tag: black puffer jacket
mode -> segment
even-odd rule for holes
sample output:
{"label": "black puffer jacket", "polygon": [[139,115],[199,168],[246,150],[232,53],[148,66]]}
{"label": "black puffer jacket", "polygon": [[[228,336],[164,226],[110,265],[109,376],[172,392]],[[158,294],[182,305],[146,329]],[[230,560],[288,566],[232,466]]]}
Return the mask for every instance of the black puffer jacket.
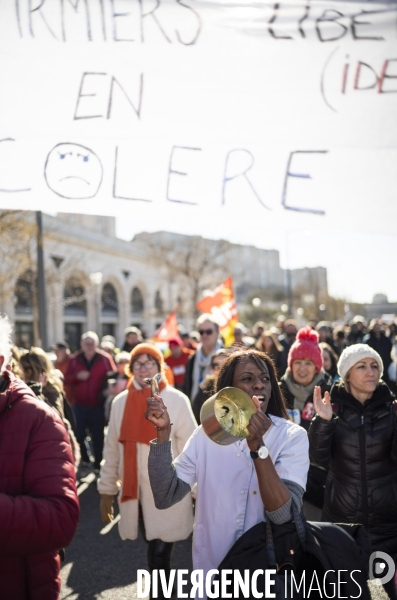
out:
{"label": "black puffer jacket", "polygon": [[375,391],[371,399],[362,404],[346,391],[343,384],[336,383],[331,390],[331,400],[339,406],[337,412],[329,422],[317,416],[312,421],[309,429],[310,455],[311,463],[329,469],[326,486],[322,517],[323,521],[358,523],[363,524],[369,532],[373,549],[381,550],[395,556],[397,555],[397,423],[394,398],[386,384],[381,381]]}

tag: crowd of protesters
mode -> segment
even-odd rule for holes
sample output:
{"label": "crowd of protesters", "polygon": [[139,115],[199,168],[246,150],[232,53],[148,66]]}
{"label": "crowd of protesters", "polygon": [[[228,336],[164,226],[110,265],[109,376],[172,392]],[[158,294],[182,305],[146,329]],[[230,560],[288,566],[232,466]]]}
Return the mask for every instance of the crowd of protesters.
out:
{"label": "crowd of protesters", "polygon": [[[183,454],[196,433],[202,405],[225,381],[244,390],[233,371],[244,361],[255,371],[272,372],[279,391],[277,415],[307,431],[310,445],[306,470],[296,482],[291,468],[285,486],[276,474],[271,474],[279,493],[277,502],[267,499],[275,514],[292,514],[284,506],[298,489],[299,506],[316,505],[324,519],[335,522],[362,523],[368,530],[374,550],[385,551],[397,561],[397,414],[395,402],[397,353],[396,323],[386,323],[374,318],[369,324],[358,314],[348,325],[332,327],[332,323],[311,321],[299,329],[296,321],[280,316],[275,323],[258,322],[250,329],[237,322],[232,341],[226,344],[214,315],[202,314],[190,334],[183,329],[160,348],[136,327],[126,328],[120,350],[112,336],[99,337],[93,330],[82,334],[80,349],[72,355],[65,340],[55,343],[52,355],[36,347],[24,351],[11,346],[11,326],[6,318],[0,318],[0,503],[5,524],[0,529],[1,554],[0,585],[5,600],[34,597],[22,592],[40,587],[49,590],[36,598],[58,599],[61,549],[71,542],[79,514],[75,483],[91,473],[98,479],[101,518],[107,524],[114,518],[114,501],[117,496],[121,519],[119,529],[122,539],[137,539],[139,529],[148,543],[147,561],[150,569],[170,569],[174,542],[188,537],[193,527],[193,508],[197,492],[194,484],[198,481],[198,499],[202,498],[201,477],[186,467],[180,469],[182,495],[170,500],[161,496],[161,474],[157,468],[154,497],[149,481],[148,460],[152,451],[161,454],[164,461]],[[146,401],[151,392],[146,379],[153,377],[160,372],[158,414],[152,411],[151,422],[145,419]],[[28,564],[39,560],[49,564],[40,581]],[[151,449],[151,440],[157,436],[152,424],[164,414],[157,433],[160,448]],[[251,439],[267,435],[268,421],[262,419],[262,433]],[[392,600],[397,598],[393,583],[386,590]],[[253,443],[242,442],[241,451],[249,452]],[[12,467],[5,459],[12,442]],[[160,447],[170,440],[169,452]],[[245,528],[235,528],[237,538]],[[38,508],[40,502],[46,502],[45,510]],[[253,382],[251,396],[257,393]]]}

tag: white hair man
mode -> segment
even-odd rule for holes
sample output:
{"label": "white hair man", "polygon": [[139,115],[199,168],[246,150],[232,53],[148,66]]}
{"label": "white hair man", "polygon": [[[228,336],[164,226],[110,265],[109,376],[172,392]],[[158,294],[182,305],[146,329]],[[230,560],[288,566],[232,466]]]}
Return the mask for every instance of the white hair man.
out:
{"label": "white hair man", "polygon": [[200,335],[200,341],[196,353],[189,358],[186,364],[186,370],[183,391],[190,399],[192,404],[199,389],[200,384],[211,371],[211,359],[213,355],[221,346],[219,339],[219,325],[214,315],[208,313],[204,313],[197,319],[196,328]]}
{"label": "white hair man", "polygon": [[70,543],[78,523],[79,507],[75,483],[74,463],[67,432],[60,418],[54,410],[35,396],[29,387],[8,369],[11,353],[11,327],[7,318],[0,316],[0,438],[1,442],[0,461],[0,593],[2,600],[26,600],[37,596],[44,600],[58,600],[60,590],[60,550]]}
{"label": "white hair man", "polygon": [[81,349],[70,361],[65,377],[65,384],[72,387],[73,406],[76,419],[76,437],[80,446],[82,461],[80,467],[79,476],[84,477],[91,469],[91,463],[84,440],[86,429],[90,431],[93,443],[94,463],[94,471],[99,473],[100,465],[103,453],[105,420],[104,405],[106,397],[105,393],[107,386],[107,374],[116,371],[116,367],[111,356],[102,350],[98,348],[99,342],[97,334],[91,330],[83,334],[81,338]]}

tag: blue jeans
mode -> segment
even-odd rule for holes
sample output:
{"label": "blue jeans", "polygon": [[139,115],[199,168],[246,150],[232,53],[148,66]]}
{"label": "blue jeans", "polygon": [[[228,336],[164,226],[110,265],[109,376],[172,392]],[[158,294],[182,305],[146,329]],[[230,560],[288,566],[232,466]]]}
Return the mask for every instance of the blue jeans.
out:
{"label": "blue jeans", "polygon": [[94,457],[94,468],[99,469],[103,454],[104,438],[104,428],[105,424],[104,409],[102,406],[94,407],[88,407],[75,404],[73,407],[76,419],[76,437],[80,446],[82,461],[86,462],[90,462],[87,450],[85,443],[86,431],[88,429],[91,435],[93,445]]}

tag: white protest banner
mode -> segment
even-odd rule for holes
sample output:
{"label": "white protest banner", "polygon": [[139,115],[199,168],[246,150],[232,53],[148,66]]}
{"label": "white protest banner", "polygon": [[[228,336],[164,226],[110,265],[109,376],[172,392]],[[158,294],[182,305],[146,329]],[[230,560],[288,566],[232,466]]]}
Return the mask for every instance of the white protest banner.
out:
{"label": "white protest banner", "polygon": [[[397,185],[397,3],[293,0],[281,3],[191,0],[2,0],[0,7],[0,73],[2,88],[0,99],[0,207],[112,215],[131,215],[143,223],[160,214],[164,229],[204,234],[202,214],[218,220],[220,235],[233,223],[261,222],[278,225],[292,219],[294,224],[336,226],[346,221],[363,231],[394,232],[397,215],[395,192]],[[388,215],[379,223],[374,217],[379,213]]]}

